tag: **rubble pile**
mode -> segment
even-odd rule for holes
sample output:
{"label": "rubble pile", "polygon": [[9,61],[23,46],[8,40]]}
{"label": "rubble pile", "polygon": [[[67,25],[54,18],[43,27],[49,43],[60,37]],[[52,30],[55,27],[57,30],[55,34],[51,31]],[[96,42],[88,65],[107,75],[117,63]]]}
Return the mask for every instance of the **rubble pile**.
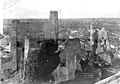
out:
{"label": "rubble pile", "polygon": [[114,66],[116,68],[120,69],[120,59],[118,58],[114,59],[112,62],[112,66]]}

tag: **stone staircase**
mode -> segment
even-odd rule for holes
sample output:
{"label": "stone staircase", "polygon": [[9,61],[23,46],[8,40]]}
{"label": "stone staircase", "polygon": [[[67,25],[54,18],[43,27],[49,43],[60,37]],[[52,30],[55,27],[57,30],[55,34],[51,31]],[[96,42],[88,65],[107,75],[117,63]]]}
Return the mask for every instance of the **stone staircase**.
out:
{"label": "stone staircase", "polygon": [[83,77],[88,79],[96,77],[95,76],[95,74],[93,73],[83,73]]}

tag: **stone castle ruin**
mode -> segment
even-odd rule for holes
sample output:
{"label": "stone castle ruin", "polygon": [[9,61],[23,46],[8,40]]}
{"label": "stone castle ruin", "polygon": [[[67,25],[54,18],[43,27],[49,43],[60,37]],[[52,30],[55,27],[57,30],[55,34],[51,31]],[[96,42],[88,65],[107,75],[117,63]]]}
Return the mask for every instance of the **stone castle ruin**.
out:
{"label": "stone castle ruin", "polygon": [[[4,35],[8,36],[9,42],[8,40],[9,46],[9,56],[5,57],[2,58],[2,62],[1,67],[2,75],[1,79],[4,80],[10,78],[9,76],[17,71],[20,75],[19,77],[23,84],[26,83],[35,83],[52,80],[52,82],[57,83],[66,82],[64,81],[72,80],[76,78],[76,71],[83,72],[89,70],[84,67],[88,66],[91,67],[90,76],[95,70],[99,71],[98,67],[102,67],[98,65],[101,62],[93,63],[97,61],[94,60],[99,60],[99,58],[100,57],[102,61],[105,60],[104,63],[107,61],[108,64],[111,64],[111,59],[109,53],[106,53],[102,52],[102,55],[100,50],[104,48],[109,50],[109,44],[107,36],[104,41],[102,41],[107,43],[103,43],[103,47],[101,47],[101,41],[102,37],[99,39],[99,42],[96,42],[96,38],[91,36],[94,36],[93,33],[90,32],[91,35],[89,39],[89,40],[77,38],[69,38],[69,36],[68,36],[64,38],[60,38],[60,33],[58,16],[58,12],[56,11],[50,11],[50,14],[49,19],[40,19],[42,20],[36,19],[37,20],[31,19],[17,19],[11,20],[13,19],[8,20],[4,20]],[[87,41],[89,48],[86,48],[85,43],[83,42]],[[81,62],[87,63],[85,64],[87,65],[83,66],[82,66]],[[109,61],[108,58],[104,58],[108,56],[109,54]],[[89,31],[93,31],[95,30],[91,28],[91,30]],[[6,43],[8,42],[4,42],[2,43]],[[99,74],[99,73],[97,75],[101,76]],[[84,40],[86,40],[85,41],[81,41]],[[97,68],[94,67],[98,66],[97,67]],[[91,43],[93,42],[94,44]]]}

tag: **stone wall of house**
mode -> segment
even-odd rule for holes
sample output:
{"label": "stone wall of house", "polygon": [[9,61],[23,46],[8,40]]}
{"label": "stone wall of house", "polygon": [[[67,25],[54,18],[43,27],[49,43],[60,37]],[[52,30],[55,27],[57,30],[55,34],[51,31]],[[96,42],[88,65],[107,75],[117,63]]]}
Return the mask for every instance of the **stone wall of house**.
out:
{"label": "stone wall of house", "polygon": [[3,34],[6,35],[10,36],[10,55],[12,56],[13,60],[12,59],[11,63],[5,63],[5,66],[3,63],[3,67],[5,67],[2,69],[11,69],[12,68],[14,70],[18,69],[17,68],[16,64],[17,60],[15,59],[17,59],[16,55],[17,57],[16,48],[16,38],[17,38],[16,34],[16,30],[18,22],[16,19],[16,21],[10,20],[5,20],[3,24]]}
{"label": "stone wall of house", "polygon": [[[85,50],[81,49],[81,45],[79,39],[69,39],[67,43],[65,44],[65,48],[60,54],[60,56],[61,62],[60,65],[59,65],[55,71],[54,70],[53,75],[55,75],[56,79],[56,83],[59,83],[64,81],[73,80],[75,77],[75,71],[77,70],[81,70],[77,68],[79,67],[80,68],[79,64],[80,62],[81,57],[84,56],[85,56]],[[63,61],[64,59],[65,61],[64,60],[65,64],[63,64],[65,65],[61,64],[62,62],[63,63]]]}

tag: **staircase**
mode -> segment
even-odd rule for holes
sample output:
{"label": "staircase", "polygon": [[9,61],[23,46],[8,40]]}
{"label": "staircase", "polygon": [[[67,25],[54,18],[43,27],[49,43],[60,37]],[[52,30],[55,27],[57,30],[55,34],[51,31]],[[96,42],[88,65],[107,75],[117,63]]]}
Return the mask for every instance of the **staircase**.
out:
{"label": "staircase", "polygon": [[95,77],[94,73],[83,73],[83,77],[89,79],[90,78],[94,78]]}

